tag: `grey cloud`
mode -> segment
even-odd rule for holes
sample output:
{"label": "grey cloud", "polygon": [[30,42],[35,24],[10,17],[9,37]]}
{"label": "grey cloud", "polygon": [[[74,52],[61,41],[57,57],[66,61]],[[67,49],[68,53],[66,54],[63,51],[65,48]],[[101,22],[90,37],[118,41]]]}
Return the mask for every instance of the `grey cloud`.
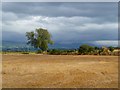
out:
{"label": "grey cloud", "polygon": [[[117,23],[104,23],[100,24],[94,23],[97,21],[90,18],[78,17],[68,17],[70,18],[64,17],[45,17],[35,17],[35,20],[33,19],[34,17],[29,20],[25,21],[21,20],[19,20],[16,22],[12,21],[14,22],[5,23],[3,26],[3,30],[6,31],[9,29],[9,31],[20,32],[18,33],[24,34],[28,31],[34,30],[34,29],[42,26],[43,28],[47,28],[50,33],[51,33],[53,37],[52,37],[54,41],[61,42],[71,42],[71,43],[83,41],[88,41],[105,40],[117,40],[118,38],[118,36]],[[27,26],[29,27],[26,27]]]}
{"label": "grey cloud", "polygon": [[16,14],[20,17],[23,17],[27,15],[28,16],[32,15],[35,16],[33,15],[40,16],[48,16],[57,17],[62,16],[69,17],[76,16],[93,17],[103,17],[108,18],[112,20],[114,20],[110,17],[114,17],[117,12],[117,3],[77,3],[79,2],[71,3],[45,3],[37,2],[39,3],[33,2],[35,3],[28,2],[30,3],[26,2],[22,3],[23,2],[17,3],[10,3],[6,2],[6,4],[4,1],[3,6],[3,12],[12,12]]}
{"label": "grey cloud", "polygon": [[[58,2],[47,3],[37,2],[21,2],[17,3],[13,2],[4,2],[2,6],[3,15],[2,20],[3,18],[3,22],[10,20],[22,19],[26,19],[31,16],[38,16],[55,17],[76,17],[74,16],[83,17],[87,17],[93,19],[96,23],[115,22],[118,20],[117,15],[118,11],[117,13],[117,6],[118,8],[117,3],[110,3],[106,2],[102,3],[97,3],[93,2],[89,3],[90,2],[84,3],[79,2],[81,3],[76,2],[74,3],[66,2],[68,3]],[[91,19],[91,24],[92,22],[92,20]]]}
{"label": "grey cloud", "polygon": [[55,38],[58,40],[59,40],[59,42],[65,41],[63,42],[68,42],[68,41],[72,43],[83,42],[95,41],[100,40],[117,40],[118,36],[115,36],[117,32],[106,32],[108,31],[101,32],[100,30],[96,32],[94,30],[90,32],[85,31],[84,33],[78,32],[80,33],[73,31],[66,31],[57,33]]}
{"label": "grey cloud", "polygon": [[116,40],[118,39],[117,20],[117,3],[69,3],[27,3],[10,3],[6,2],[8,3],[3,3],[3,19],[2,17],[3,23],[3,39],[6,40],[18,40],[25,41],[25,32],[35,30],[35,28],[44,27],[42,28],[47,28],[50,33],[52,34],[52,38],[55,42],[56,43],[57,42],[65,44],[69,44],[72,43],[78,45],[78,43],[91,42],[105,40]]}
{"label": "grey cloud", "polygon": [[2,40],[5,41],[10,41],[21,42],[25,42],[26,40],[26,39],[25,35],[17,32],[9,31],[4,31],[6,30],[2,31]]}
{"label": "grey cloud", "polygon": [[4,13],[3,11],[2,15],[2,19],[3,23],[5,21],[14,21],[18,19],[17,15],[13,13],[9,12]]}

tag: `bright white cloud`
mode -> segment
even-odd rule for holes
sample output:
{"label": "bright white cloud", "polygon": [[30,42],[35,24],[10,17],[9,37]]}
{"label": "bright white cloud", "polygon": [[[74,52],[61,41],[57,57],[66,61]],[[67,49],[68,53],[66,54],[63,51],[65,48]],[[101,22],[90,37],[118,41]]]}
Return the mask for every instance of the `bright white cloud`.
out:
{"label": "bright white cloud", "polygon": [[114,47],[118,46],[118,40],[102,40],[100,41],[96,41],[92,42],[96,45],[105,46],[116,46]]}

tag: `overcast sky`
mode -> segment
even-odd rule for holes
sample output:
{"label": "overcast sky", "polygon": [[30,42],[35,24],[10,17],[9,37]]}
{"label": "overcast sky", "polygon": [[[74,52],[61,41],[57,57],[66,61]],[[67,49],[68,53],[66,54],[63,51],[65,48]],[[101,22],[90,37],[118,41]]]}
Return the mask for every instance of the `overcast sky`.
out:
{"label": "overcast sky", "polygon": [[68,3],[70,2],[65,3],[61,2],[62,3],[46,3],[38,2],[40,3],[34,2],[36,3],[30,2],[21,2],[17,3],[11,2],[2,3],[2,24],[3,28],[2,32],[4,41],[15,41],[24,42],[26,41],[25,36],[25,32],[32,31],[33,31],[37,28],[41,27],[43,28],[47,28],[50,33],[52,34],[52,38],[55,43],[65,44],[69,45],[70,44],[89,43],[97,45],[110,45],[115,46],[117,45],[118,35],[118,4],[117,2],[107,3],[100,3],[90,2],[92,3],[87,2],[83,3],[84,2]]}

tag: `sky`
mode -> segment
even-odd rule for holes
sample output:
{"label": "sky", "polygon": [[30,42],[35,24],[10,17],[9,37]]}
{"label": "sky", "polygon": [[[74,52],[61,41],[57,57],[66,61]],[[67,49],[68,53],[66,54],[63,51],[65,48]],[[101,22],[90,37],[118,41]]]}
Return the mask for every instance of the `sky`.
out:
{"label": "sky", "polygon": [[81,44],[85,44],[87,43],[95,45],[113,46],[117,46],[118,44],[118,3],[116,2],[98,2],[100,3],[90,2],[63,2],[36,2],[3,2],[2,5],[2,16],[2,40],[5,41],[23,42],[27,42],[26,40],[25,33],[30,31],[34,31],[37,28],[44,28],[48,30],[51,34],[52,36],[52,40],[56,43],[54,44],[59,44],[62,46],[68,46],[72,45],[73,47],[77,46]]}

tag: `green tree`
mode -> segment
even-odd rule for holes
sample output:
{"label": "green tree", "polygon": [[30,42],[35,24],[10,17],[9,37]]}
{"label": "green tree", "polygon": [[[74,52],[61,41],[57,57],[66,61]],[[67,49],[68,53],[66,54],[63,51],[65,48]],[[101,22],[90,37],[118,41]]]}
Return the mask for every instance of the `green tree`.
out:
{"label": "green tree", "polygon": [[114,50],[114,47],[110,46],[111,47],[108,47],[111,52],[115,51]]}
{"label": "green tree", "polygon": [[94,52],[95,49],[93,49],[95,48],[86,44],[83,45],[81,45],[78,50],[79,53],[82,54],[89,54],[93,52]]}
{"label": "green tree", "polygon": [[48,44],[53,44],[53,41],[51,39],[51,34],[49,33],[47,29],[39,28],[34,31],[36,32],[30,31],[32,32],[26,32],[26,36],[28,40],[27,44],[31,44],[30,45],[35,47],[33,48],[38,48],[42,50],[42,51],[46,51],[48,48]]}
{"label": "green tree", "polygon": [[95,46],[95,48],[94,46],[95,50],[99,50],[99,47]]}

